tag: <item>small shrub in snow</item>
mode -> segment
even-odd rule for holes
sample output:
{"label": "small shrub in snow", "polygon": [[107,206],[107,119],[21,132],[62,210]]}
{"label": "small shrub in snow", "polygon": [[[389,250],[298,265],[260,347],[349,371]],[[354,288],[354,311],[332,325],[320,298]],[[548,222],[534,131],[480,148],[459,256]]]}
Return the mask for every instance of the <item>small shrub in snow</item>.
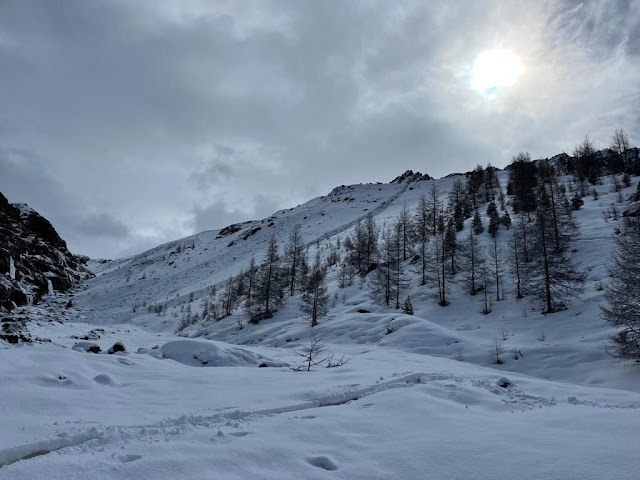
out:
{"label": "small shrub in snow", "polygon": [[501,332],[502,340],[505,341],[508,339],[509,335],[509,331],[504,329],[505,328],[501,328]]}
{"label": "small shrub in snow", "polygon": [[331,355],[327,360],[326,368],[333,368],[342,366],[347,363],[348,363],[349,359],[345,359],[344,354],[340,359],[336,360],[333,359],[334,355],[332,353]]}
{"label": "small shrub in snow", "polygon": [[310,371],[312,367],[324,365],[327,368],[333,368],[341,366],[347,363],[349,361],[344,358],[344,354],[339,360],[334,360],[334,353],[328,355],[326,349],[320,340],[313,333],[309,340],[309,346],[305,346],[300,350],[295,352],[304,359],[302,364],[290,366],[291,370],[296,371]]}
{"label": "small shrub in snow", "polygon": [[501,340],[497,337],[492,340],[489,350],[490,356],[492,363],[497,364],[502,364],[503,362],[501,356],[504,352],[504,348]]}
{"label": "small shrub in snow", "polygon": [[302,370],[310,371],[312,366],[319,366],[330,358],[326,354],[326,349],[319,338],[312,334],[310,337],[310,341],[309,346],[304,347],[299,351],[295,351],[298,355],[304,358],[303,365],[291,367],[293,370],[298,371],[304,371]]}

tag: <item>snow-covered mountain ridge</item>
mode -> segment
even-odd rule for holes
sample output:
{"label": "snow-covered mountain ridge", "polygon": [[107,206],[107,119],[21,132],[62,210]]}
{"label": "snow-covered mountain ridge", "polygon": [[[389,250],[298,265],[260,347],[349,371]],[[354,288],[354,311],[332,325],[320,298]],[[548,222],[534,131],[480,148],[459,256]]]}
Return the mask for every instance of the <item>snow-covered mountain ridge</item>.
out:
{"label": "snow-covered mountain ridge", "polygon": [[355,222],[369,214],[379,215],[398,203],[399,199],[410,189],[425,188],[428,182],[409,183],[405,182],[389,184],[364,184],[336,187],[328,195],[315,198],[294,208],[281,210],[264,219],[229,226],[219,230],[207,231],[162,245],[133,257],[111,261],[94,261],[89,263],[98,277],[88,283],[88,289],[77,298],[79,302],[112,312],[114,308],[123,307],[117,311],[126,318],[131,318],[131,309],[135,305],[163,302],[176,303],[193,292],[196,297],[204,295],[211,286],[219,284],[248,266],[251,257],[258,259],[263,255],[271,234],[284,239],[295,225],[301,225],[301,233],[306,244],[313,244],[340,234],[353,226]]}

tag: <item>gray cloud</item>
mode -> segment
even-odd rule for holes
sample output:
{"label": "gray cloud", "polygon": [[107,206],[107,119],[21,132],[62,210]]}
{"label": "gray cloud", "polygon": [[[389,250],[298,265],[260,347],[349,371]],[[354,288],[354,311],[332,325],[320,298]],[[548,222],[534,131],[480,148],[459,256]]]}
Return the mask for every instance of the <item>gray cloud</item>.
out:
{"label": "gray cloud", "polygon": [[118,238],[127,237],[131,234],[130,228],[119,220],[106,213],[99,213],[94,215],[86,217],[79,223],[78,228],[79,231],[89,236],[108,237]]}
{"label": "gray cloud", "polygon": [[[640,7],[637,1],[431,1],[375,2],[219,1],[169,2],[112,0],[51,2],[9,0],[0,4],[0,189],[13,201],[25,201],[51,219],[73,250],[102,257],[130,253],[181,236],[262,215],[305,201],[343,183],[388,180],[409,167],[438,176],[471,169],[478,162],[504,166],[517,151],[529,150],[535,158],[570,150],[587,133],[604,147],[614,127],[623,126],[638,144],[640,91]],[[482,98],[470,89],[469,69],[479,51],[493,48],[510,48],[521,56],[526,70],[515,86],[494,99]]]}

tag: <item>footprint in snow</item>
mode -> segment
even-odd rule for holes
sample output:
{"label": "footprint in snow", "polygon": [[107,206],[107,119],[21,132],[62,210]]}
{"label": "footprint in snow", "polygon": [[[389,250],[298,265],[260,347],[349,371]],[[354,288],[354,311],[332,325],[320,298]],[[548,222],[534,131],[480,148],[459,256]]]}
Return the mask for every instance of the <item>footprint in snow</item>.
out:
{"label": "footprint in snow", "polygon": [[130,454],[126,454],[128,455],[120,455],[116,458],[122,463],[127,463],[135,461],[143,457],[140,455]]}
{"label": "footprint in snow", "polygon": [[338,467],[329,457],[325,456],[319,456],[315,457],[309,457],[306,459],[309,464],[315,467],[320,468],[325,470],[334,471],[338,469]]}
{"label": "footprint in snow", "polygon": [[100,374],[96,376],[93,379],[96,383],[104,385],[115,385],[115,383],[109,375],[105,374]]}

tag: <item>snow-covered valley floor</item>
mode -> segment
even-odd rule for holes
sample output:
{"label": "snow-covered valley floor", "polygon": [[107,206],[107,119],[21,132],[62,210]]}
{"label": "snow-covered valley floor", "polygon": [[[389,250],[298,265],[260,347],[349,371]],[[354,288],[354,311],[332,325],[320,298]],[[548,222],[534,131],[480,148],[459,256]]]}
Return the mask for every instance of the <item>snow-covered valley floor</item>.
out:
{"label": "snow-covered valley floor", "polygon": [[[411,353],[379,345],[328,344],[329,349],[348,356],[349,362],[340,368],[318,368],[308,372],[292,372],[288,367],[220,366],[216,368],[196,367],[154,354],[154,346],[176,341],[175,335],[153,333],[128,324],[104,329],[96,342],[105,350],[117,340],[125,343],[128,353],[92,354],[70,349],[76,341],[69,337],[86,335],[94,326],[73,321],[62,323],[35,320],[30,331],[53,342],[0,349],[1,400],[0,469],[1,479],[142,478],[170,479],[181,478],[259,479],[276,478],[417,478],[458,479],[515,477],[521,479],[635,479],[640,471],[640,393],[621,389],[599,388],[550,381],[443,358]],[[275,365],[299,362],[292,348],[242,347],[242,351]],[[233,364],[247,358],[219,343],[209,342],[220,347],[217,362]],[[178,340],[193,343],[193,352],[202,340]]]}

